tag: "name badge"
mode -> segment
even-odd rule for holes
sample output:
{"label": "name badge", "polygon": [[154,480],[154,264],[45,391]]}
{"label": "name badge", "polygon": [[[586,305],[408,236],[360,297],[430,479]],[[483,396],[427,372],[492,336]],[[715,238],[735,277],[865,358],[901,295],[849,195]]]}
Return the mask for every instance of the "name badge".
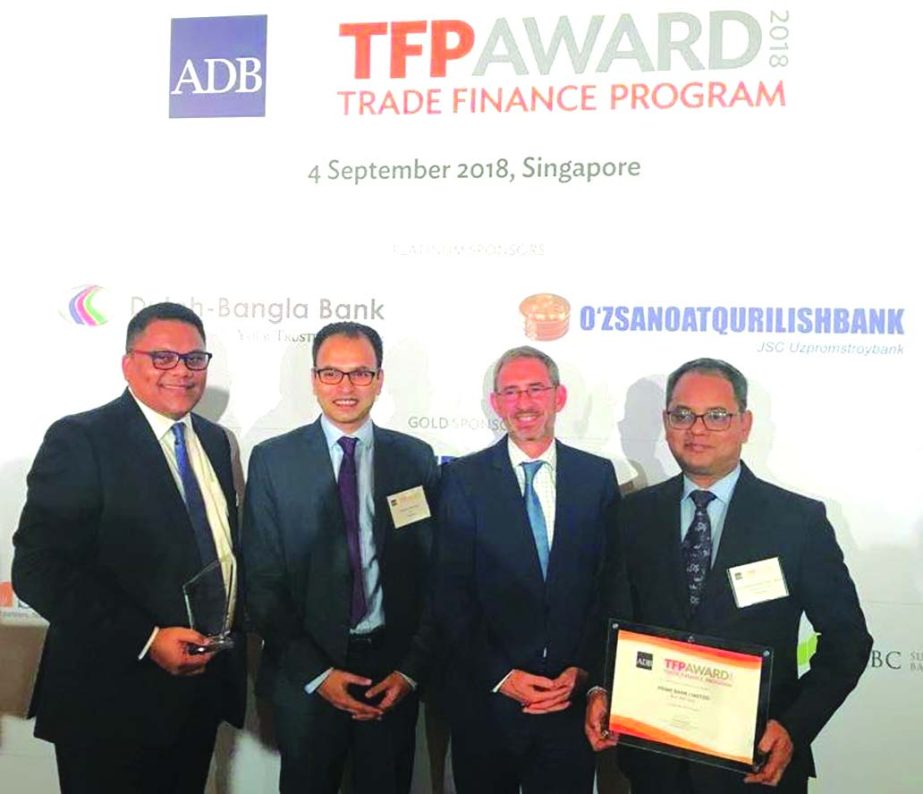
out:
{"label": "name badge", "polygon": [[422,486],[417,486],[388,496],[387,500],[395,528],[401,528],[409,524],[431,517],[430,509]]}
{"label": "name badge", "polygon": [[727,571],[737,607],[741,608],[764,602],[786,597],[789,593],[782,569],[778,557],[775,557],[730,568]]}

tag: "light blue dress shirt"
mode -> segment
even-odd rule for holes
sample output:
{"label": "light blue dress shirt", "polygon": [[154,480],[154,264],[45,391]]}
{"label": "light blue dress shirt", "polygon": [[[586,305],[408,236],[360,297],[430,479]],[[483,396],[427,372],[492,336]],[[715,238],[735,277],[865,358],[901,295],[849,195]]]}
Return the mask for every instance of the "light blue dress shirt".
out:
{"label": "light blue dress shirt", "polygon": [[[355,455],[359,504],[359,540],[363,579],[368,610],[362,620],[350,630],[352,634],[367,634],[384,626],[385,622],[379,565],[374,536],[374,482],[373,478],[374,446],[373,423],[368,419],[356,432],[349,434],[343,432],[322,415],[320,420],[335,477],[338,479],[344,453],[338,442],[342,436],[349,435],[357,439]],[[305,686],[306,693],[312,693],[325,681],[330,672],[329,668]]]}
{"label": "light blue dress shirt", "polygon": [[707,488],[703,488],[692,481],[684,474],[680,516],[680,542],[682,542],[692,522],[695,512],[695,506],[689,494],[696,490],[707,490],[717,497],[711,501],[706,508],[710,519],[712,542],[711,560],[712,566],[716,558],[723,530],[727,509],[741,472],[740,463],[737,467],[731,472]]}

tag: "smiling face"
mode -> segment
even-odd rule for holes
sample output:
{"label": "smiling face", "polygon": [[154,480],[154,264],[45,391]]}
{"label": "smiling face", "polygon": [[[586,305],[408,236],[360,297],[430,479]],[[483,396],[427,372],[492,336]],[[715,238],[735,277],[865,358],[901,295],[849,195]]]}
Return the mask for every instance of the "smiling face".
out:
{"label": "smiling face", "polygon": [[125,354],[122,360],[122,370],[132,392],[137,399],[158,413],[173,419],[180,419],[192,410],[204,394],[207,370],[190,371],[181,360],[173,369],[163,370],[155,368],[150,357],[141,352],[168,351],[183,353],[206,350],[204,341],[195,326],[177,320],[154,320],[131,343],[132,351]]}
{"label": "smiling face", "polygon": [[[496,391],[490,395],[491,404],[498,417],[502,420],[513,442],[528,455],[533,458],[541,454],[553,441],[556,414],[565,406],[567,394],[564,385],[553,386],[547,366],[539,359],[523,357],[513,359],[504,364],[497,374]],[[542,391],[535,390],[534,396],[528,393],[529,387],[543,387]]]}
{"label": "smiling face", "polygon": [[[379,370],[368,386],[356,386],[345,374],[338,384],[325,384],[313,373],[313,391],[324,415],[337,427],[345,433],[353,433],[364,424],[383,385],[383,372]],[[327,338],[318,349],[315,364],[315,370],[333,368],[345,373],[362,369],[372,371],[377,371],[376,355],[373,346],[365,336],[350,337],[342,334],[336,334]]]}
{"label": "smiling face", "polygon": [[[707,488],[733,470],[740,460],[742,446],[748,439],[752,424],[752,414],[748,411],[741,412],[734,395],[732,383],[719,375],[692,371],[684,375],[677,381],[669,404],[663,416],[667,442],[674,457],[684,473],[700,487]],[[691,427],[684,429],[671,428],[666,413],[677,408],[684,408],[696,414],[702,414],[715,409],[722,409],[733,415],[727,430],[713,431],[706,428],[702,419],[696,419]]]}

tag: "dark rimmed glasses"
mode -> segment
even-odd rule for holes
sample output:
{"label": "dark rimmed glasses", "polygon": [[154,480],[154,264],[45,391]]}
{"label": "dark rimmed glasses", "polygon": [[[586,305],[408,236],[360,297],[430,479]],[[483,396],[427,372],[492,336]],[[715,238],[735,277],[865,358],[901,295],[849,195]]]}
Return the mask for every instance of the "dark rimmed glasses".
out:
{"label": "dark rimmed glasses", "polygon": [[181,360],[189,371],[199,371],[206,370],[212,357],[211,353],[203,351],[193,351],[186,353],[180,353],[168,350],[158,350],[148,351],[132,349],[128,353],[145,355],[150,358],[154,368],[161,370],[169,370],[175,368]]}

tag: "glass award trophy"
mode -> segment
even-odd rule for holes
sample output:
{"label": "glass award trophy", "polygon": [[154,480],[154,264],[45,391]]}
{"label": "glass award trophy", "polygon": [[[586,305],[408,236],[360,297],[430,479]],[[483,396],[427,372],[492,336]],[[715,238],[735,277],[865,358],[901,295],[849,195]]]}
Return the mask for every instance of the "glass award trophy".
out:
{"label": "glass award trophy", "polygon": [[231,596],[236,590],[236,561],[232,553],[213,561],[183,585],[183,593],[190,627],[207,637],[207,642],[200,646],[192,646],[191,653],[212,653],[233,647],[234,643],[231,632],[233,602]]}

